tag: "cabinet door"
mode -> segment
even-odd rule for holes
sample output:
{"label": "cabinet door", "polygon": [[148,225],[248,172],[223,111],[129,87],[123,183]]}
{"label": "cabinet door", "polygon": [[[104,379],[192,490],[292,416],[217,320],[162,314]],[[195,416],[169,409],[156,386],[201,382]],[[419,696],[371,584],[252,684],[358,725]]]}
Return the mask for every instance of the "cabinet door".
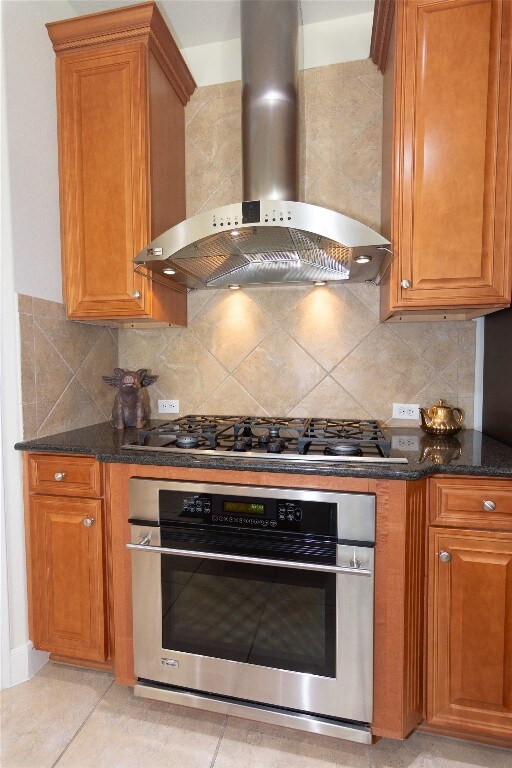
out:
{"label": "cabinet door", "polygon": [[31,498],[32,572],[34,604],[34,647],[64,656],[104,662],[107,657],[105,578],[102,501],[98,500],[76,498],[40,496]]}
{"label": "cabinet door", "polygon": [[388,307],[384,307],[384,316],[400,313],[400,309],[416,311],[473,308],[499,308],[510,304],[510,235],[507,224],[510,213],[511,177],[510,146],[511,46],[512,3],[501,0],[405,0],[397,4],[396,31],[393,150],[392,241],[396,257],[391,270]]}
{"label": "cabinet door", "polygon": [[59,120],[59,146],[62,242],[68,315],[72,319],[145,317],[150,309],[146,304],[150,299],[145,279],[133,272],[132,260],[150,239],[149,225],[147,124],[146,49],[141,42],[61,55],[57,61]]}
{"label": "cabinet door", "polygon": [[512,534],[504,533],[432,528],[430,532],[429,561],[429,608],[427,721],[435,725],[449,727],[456,730],[502,738],[512,738]]}

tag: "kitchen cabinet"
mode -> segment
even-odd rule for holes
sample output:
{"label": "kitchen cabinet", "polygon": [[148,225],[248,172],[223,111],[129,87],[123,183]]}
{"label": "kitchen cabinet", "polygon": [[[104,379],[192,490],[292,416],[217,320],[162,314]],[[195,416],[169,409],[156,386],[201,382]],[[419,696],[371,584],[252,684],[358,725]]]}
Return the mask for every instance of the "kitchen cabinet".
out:
{"label": "kitchen cabinet", "polygon": [[[511,116],[512,4],[506,0],[396,0],[395,4],[381,0],[372,47],[374,61],[380,61],[384,70],[384,104],[382,234],[390,239],[394,256],[381,284],[381,315],[383,320],[471,319],[510,305],[511,258],[510,219],[512,188]],[[386,62],[383,52],[387,35],[391,38]],[[383,6],[394,8],[394,13],[383,13]]]}
{"label": "kitchen cabinet", "polygon": [[150,2],[53,23],[47,25],[56,56],[60,195],[63,286],[68,318],[117,326],[186,324],[186,289],[162,277],[157,283],[133,271],[132,260],[148,242],[185,217],[184,107],[196,86],[154,2]]}
{"label": "kitchen cabinet", "polygon": [[431,518],[435,521],[429,532],[427,715],[428,729],[456,736],[490,739],[510,745],[512,739],[512,483],[503,481],[447,479],[431,480]]}
{"label": "kitchen cabinet", "polygon": [[30,622],[30,636],[35,648],[49,652],[58,659],[78,663],[108,667],[109,643],[108,590],[104,501],[100,497],[100,476],[98,463],[90,457],[29,454],[27,461],[27,493],[28,497],[27,554]]}

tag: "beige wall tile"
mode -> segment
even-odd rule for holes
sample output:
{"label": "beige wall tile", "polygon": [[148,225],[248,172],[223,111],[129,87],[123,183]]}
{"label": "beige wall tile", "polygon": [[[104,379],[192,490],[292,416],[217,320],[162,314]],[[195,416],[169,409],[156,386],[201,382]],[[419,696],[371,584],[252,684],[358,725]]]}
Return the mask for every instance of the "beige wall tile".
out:
{"label": "beige wall tile", "polygon": [[23,294],[18,294],[18,310],[19,314],[28,314],[33,315],[33,300],[31,296],[27,296]]}
{"label": "beige wall tile", "polygon": [[200,405],[197,411],[200,414],[219,415],[246,415],[267,416],[267,412],[261,406],[234,378],[230,376],[222,382],[218,388]]}
{"label": "beige wall tile", "polygon": [[258,346],[241,364],[234,372],[234,376],[251,395],[270,413],[274,415],[285,414],[298,404],[303,398],[325,375],[325,370],[319,365],[282,329],[277,329]]}
{"label": "beige wall tile", "polygon": [[357,392],[357,400],[373,417],[386,421],[392,417],[392,402],[411,402],[410,397],[432,379],[432,368],[409,347],[399,341],[395,334],[386,326],[380,325],[365,338],[360,345],[341,362],[332,372],[333,376],[349,394]]}
{"label": "beige wall tile", "polygon": [[370,416],[331,376],[327,376],[294,408],[287,415],[294,417],[305,418],[314,416],[318,417],[343,418],[360,418],[364,419]]}
{"label": "beige wall tile", "polygon": [[36,316],[41,316],[62,318],[66,318],[66,310],[65,305],[57,302],[42,299],[34,297],[33,300],[33,314]]}
{"label": "beige wall tile", "polygon": [[378,324],[378,318],[365,307],[353,293],[343,286],[324,286],[311,291],[300,302],[286,319],[286,330],[325,370],[330,371]]}
{"label": "beige wall tile", "polygon": [[106,420],[105,414],[98,408],[87,391],[76,378],[73,378],[58,400],[46,419],[40,425],[38,431],[38,437],[45,436],[102,422]]}
{"label": "beige wall tile", "polygon": [[110,418],[115,391],[103,381],[102,376],[112,374],[114,369],[118,364],[118,347],[108,329],[102,329],[102,333],[99,339],[77,372],[77,378],[88,393],[97,407],[106,419]]}
{"label": "beige wall tile", "polygon": [[75,373],[105,330],[99,326],[77,322],[51,316],[37,316],[37,325],[73,372]]}
{"label": "beige wall tile", "polygon": [[154,373],[159,374],[158,389],[166,398],[180,400],[180,414],[193,413],[199,406],[219,385],[228,375],[226,370],[189,331],[183,330],[166,349],[164,354],[155,362]]}
{"label": "beige wall tile", "polygon": [[231,371],[264,339],[274,325],[270,317],[261,310],[259,306],[248,294],[241,290],[235,291],[217,291],[215,296],[204,309],[198,312],[190,322],[189,330],[221,364]]}
{"label": "beige wall tile", "polygon": [[23,430],[23,439],[28,440],[37,437],[37,422],[36,403],[23,403],[22,406]]}
{"label": "beige wall tile", "polygon": [[20,357],[21,371],[22,403],[36,403],[35,371],[35,352],[34,339],[33,316],[30,314],[19,314],[20,332]]}
{"label": "beige wall tile", "polygon": [[36,321],[34,328],[35,372],[37,418],[39,429],[71,380],[73,375],[71,369],[67,366],[58,353],[39,328]]}

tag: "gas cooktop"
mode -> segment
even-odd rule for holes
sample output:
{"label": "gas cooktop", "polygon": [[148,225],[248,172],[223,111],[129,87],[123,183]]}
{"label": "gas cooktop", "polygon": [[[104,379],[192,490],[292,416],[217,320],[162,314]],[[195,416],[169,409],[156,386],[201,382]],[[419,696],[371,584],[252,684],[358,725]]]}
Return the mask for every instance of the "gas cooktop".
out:
{"label": "gas cooktop", "polygon": [[288,418],[190,415],[138,431],[138,441],[122,446],[127,449],[190,453],[230,457],[235,453],[237,458],[281,459],[301,461],[343,462],[407,463],[407,459],[399,452],[391,450],[391,442],[377,421],[372,420],[313,418]]}

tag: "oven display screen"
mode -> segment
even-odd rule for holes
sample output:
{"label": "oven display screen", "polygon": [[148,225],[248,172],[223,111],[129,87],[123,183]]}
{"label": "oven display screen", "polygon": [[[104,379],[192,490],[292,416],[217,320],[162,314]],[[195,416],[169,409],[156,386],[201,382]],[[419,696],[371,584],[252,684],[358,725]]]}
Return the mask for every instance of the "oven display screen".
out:
{"label": "oven display screen", "polygon": [[227,513],[232,513],[252,515],[265,515],[265,504],[261,503],[239,502],[223,500],[223,511]]}

